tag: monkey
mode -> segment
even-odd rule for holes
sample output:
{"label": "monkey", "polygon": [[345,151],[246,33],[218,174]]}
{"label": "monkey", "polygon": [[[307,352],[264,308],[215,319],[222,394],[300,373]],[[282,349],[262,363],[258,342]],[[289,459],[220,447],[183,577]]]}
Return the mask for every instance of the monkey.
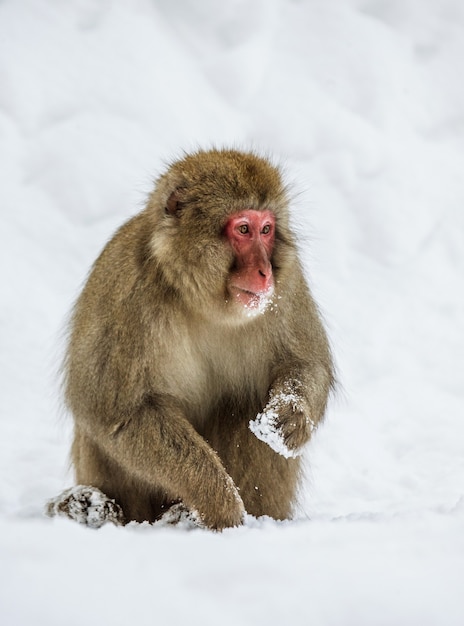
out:
{"label": "monkey", "polygon": [[331,350],[321,316],[305,280],[289,218],[290,195],[279,167],[255,152],[213,148],[184,154],[159,177],[144,209],[122,226],[101,252],[73,309],[64,366],[65,403],[74,417],[74,437],[71,452],[77,486],[48,503],[48,515],[63,514],[98,528],[102,523],[155,522],[170,513],[176,521],[183,511],[200,526],[217,531],[243,524],[246,514],[282,520],[292,518],[302,472],[301,452],[324,417],[335,379]]}

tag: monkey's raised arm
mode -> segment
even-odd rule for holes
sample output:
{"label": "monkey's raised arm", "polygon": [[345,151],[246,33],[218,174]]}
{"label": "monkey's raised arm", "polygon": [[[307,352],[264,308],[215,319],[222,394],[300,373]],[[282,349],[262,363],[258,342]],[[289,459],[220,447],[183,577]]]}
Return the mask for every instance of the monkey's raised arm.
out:
{"label": "monkey's raised arm", "polygon": [[[335,380],[329,344],[316,307],[306,286],[301,271],[296,271],[293,279],[299,287],[292,287],[286,298],[276,349],[279,356],[272,374],[272,380],[266,405],[254,420],[250,420],[250,428],[257,437],[268,444],[278,453],[288,457],[297,457],[325,415],[328,397],[335,384]],[[294,310],[298,310],[299,315],[295,317]],[[297,293],[297,302],[293,301]]]}

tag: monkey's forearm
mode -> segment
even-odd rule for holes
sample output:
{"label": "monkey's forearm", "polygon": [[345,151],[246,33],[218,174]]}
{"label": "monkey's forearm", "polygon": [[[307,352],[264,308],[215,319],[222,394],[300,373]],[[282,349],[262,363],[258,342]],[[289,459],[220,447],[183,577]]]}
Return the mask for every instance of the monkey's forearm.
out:
{"label": "monkey's forearm", "polygon": [[225,470],[218,456],[202,437],[198,434],[182,415],[178,414],[175,409],[145,407],[113,429],[106,429],[98,434],[98,442],[107,454],[121,465],[128,474],[147,484],[161,488],[174,499],[180,499],[188,509],[197,513],[202,523],[210,528],[217,529],[241,525],[244,513],[244,506],[232,479]]}
{"label": "monkey's forearm", "polygon": [[312,362],[314,363],[298,364],[293,363],[286,368],[281,368],[275,377],[269,393],[270,398],[279,395],[288,401],[298,405],[299,410],[303,411],[315,427],[323,419],[329,394],[334,384],[334,375],[331,367],[321,362]]}

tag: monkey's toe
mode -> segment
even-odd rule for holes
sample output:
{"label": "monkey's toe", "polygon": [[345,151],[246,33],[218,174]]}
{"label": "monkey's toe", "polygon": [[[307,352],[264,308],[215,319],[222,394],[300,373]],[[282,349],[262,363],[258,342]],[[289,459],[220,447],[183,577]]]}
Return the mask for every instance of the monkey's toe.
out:
{"label": "monkey's toe", "polygon": [[51,517],[59,515],[67,517],[92,528],[99,528],[108,521],[116,525],[124,525],[124,516],[121,507],[113,500],[109,498],[97,488],[89,486],[78,485],[67,490],[47,503],[45,513]]}

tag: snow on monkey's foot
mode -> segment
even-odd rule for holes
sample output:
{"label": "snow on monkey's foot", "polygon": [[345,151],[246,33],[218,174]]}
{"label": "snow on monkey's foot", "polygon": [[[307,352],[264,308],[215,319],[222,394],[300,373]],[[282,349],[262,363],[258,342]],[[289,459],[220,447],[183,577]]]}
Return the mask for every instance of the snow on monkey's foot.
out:
{"label": "snow on monkey's foot", "polygon": [[197,512],[189,510],[183,503],[177,503],[170,507],[155,524],[158,526],[179,526],[186,530],[190,530],[196,528],[202,528],[206,527],[202,523],[200,518]]}
{"label": "snow on monkey's foot", "polygon": [[121,507],[113,500],[109,498],[97,488],[89,486],[78,485],[67,490],[47,503],[45,512],[49,517],[58,516],[62,516],[67,517],[92,528],[99,528],[104,524],[108,522],[118,525],[124,524],[124,516]]}

